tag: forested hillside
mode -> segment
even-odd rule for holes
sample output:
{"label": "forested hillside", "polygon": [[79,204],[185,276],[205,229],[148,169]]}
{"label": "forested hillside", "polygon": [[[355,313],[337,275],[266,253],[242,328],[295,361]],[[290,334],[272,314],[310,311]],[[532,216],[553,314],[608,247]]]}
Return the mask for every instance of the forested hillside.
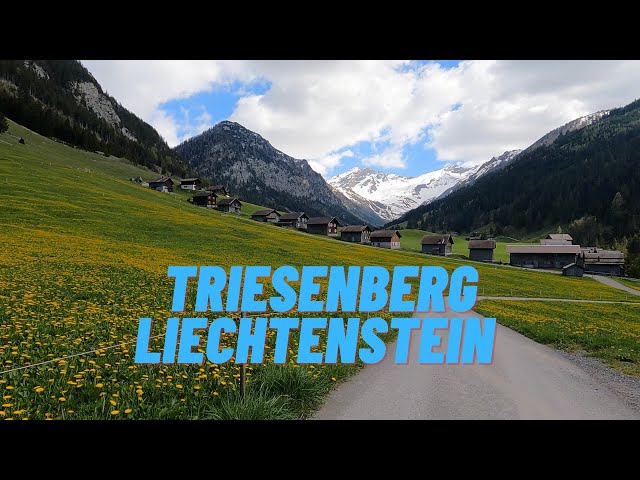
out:
{"label": "forested hillside", "polygon": [[137,117],[104,92],[93,76],[79,62],[72,60],[0,60],[0,111],[6,116],[38,133],[90,151],[99,151],[116,156],[124,157],[162,173],[169,173],[179,176],[192,174],[192,170],[179,159],[154,128]]}

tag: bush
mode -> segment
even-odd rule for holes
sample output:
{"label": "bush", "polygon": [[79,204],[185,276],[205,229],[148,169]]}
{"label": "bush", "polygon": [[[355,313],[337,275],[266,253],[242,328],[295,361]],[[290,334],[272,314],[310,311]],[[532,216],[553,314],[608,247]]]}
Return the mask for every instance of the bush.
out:
{"label": "bush", "polygon": [[271,395],[284,397],[290,401],[296,410],[306,413],[320,404],[324,395],[331,386],[320,378],[314,378],[308,373],[306,368],[302,367],[283,366],[272,364],[268,364],[258,369],[252,379],[252,385]]}

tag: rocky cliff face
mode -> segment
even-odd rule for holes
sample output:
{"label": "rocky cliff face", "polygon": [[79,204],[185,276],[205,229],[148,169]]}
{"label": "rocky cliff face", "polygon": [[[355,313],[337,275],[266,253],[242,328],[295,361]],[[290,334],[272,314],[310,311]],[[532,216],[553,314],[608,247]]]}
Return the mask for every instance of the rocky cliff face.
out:
{"label": "rocky cliff face", "polygon": [[305,160],[296,159],[276,149],[266,139],[235,122],[223,121],[196,137],[191,138],[175,148],[177,154],[201,175],[209,178],[215,183],[222,183],[234,194],[249,202],[283,210],[303,211],[310,216],[324,215],[337,216],[342,223],[360,223],[364,221],[376,224],[383,223],[380,218],[370,212],[365,212],[345,197],[334,192],[319,173],[314,171]]}

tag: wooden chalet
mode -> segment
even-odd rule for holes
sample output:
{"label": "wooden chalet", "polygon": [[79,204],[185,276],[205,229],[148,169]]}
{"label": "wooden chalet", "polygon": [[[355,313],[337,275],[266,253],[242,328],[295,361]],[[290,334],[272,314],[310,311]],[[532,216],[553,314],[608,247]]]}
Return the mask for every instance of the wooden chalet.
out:
{"label": "wooden chalet", "polygon": [[191,197],[191,203],[198,206],[210,208],[216,208],[216,194],[212,192],[204,191],[200,191],[202,192],[198,192]]}
{"label": "wooden chalet", "polygon": [[400,249],[400,239],[402,236],[398,230],[378,230],[372,232],[369,237],[371,245],[375,247],[385,248],[390,249]]}
{"label": "wooden chalet", "polygon": [[157,191],[166,192],[173,192],[174,182],[170,177],[164,177],[164,176],[148,181],[149,188]]}
{"label": "wooden chalet", "polygon": [[549,234],[543,239],[539,242],[543,245],[573,245],[573,238],[568,234]]}
{"label": "wooden chalet", "polygon": [[237,198],[233,197],[229,197],[216,200],[217,208],[218,210],[229,213],[240,213],[242,204]]}
{"label": "wooden chalet", "polygon": [[496,244],[495,240],[469,240],[468,249],[469,247],[469,259],[472,260],[478,261],[493,262],[493,257],[494,249],[496,248]]}
{"label": "wooden chalet", "polygon": [[580,251],[580,245],[574,245],[565,244],[557,245],[524,244],[514,244],[506,246],[506,250],[510,255],[510,265],[528,268],[562,269],[565,266],[576,262],[576,258]]}
{"label": "wooden chalet", "polygon": [[370,243],[370,235],[372,231],[368,225],[348,225],[350,226],[343,227],[341,231],[341,240],[353,243],[367,244]]}
{"label": "wooden chalet", "polygon": [[180,189],[185,190],[200,190],[202,183],[200,179],[198,178],[185,178],[180,180]]}
{"label": "wooden chalet", "polygon": [[605,250],[594,247],[582,248],[579,254],[576,263],[584,268],[584,273],[592,273],[619,276],[624,275],[624,255],[621,251]]}
{"label": "wooden chalet", "polygon": [[278,222],[280,218],[280,214],[274,209],[266,209],[264,210],[259,210],[250,215],[252,219],[261,222],[267,222],[274,223]]}
{"label": "wooden chalet", "polygon": [[281,215],[277,223],[278,226],[294,228],[301,229],[306,229],[309,218],[304,212],[294,212],[290,213],[285,213]]}
{"label": "wooden chalet", "polygon": [[227,190],[224,186],[225,185],[214,185],[207,187],[207,189],[206,190],[214,192],[217,196],[229,196],[229,192]]}
{"label": "wooden chalet", "polygon": [[453,238],[451,234],[427,234],[422,237],[421,242],[421,249],[422,253],[445,256],[451,255],[452,251],[452,246],[454,243]]}
{"label": "wooden chalet", "polygon": [[337,236],[337,229],[340,224],[336,217],[311,217],[307,222],[307,232],[314,234],[317,234],[331,236]]}

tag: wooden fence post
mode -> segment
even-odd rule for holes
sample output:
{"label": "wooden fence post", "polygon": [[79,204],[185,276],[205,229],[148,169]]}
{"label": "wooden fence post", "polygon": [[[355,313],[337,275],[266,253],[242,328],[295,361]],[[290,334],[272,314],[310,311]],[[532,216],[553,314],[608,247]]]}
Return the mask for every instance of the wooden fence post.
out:
{"label": "wooden fence post", "polygon": [[[246,364],[241,362],[240,367],[240,394],[241,398],[245,398],[246,384]],[[240,319],[243,317],[243,312],[241,312]]]}

